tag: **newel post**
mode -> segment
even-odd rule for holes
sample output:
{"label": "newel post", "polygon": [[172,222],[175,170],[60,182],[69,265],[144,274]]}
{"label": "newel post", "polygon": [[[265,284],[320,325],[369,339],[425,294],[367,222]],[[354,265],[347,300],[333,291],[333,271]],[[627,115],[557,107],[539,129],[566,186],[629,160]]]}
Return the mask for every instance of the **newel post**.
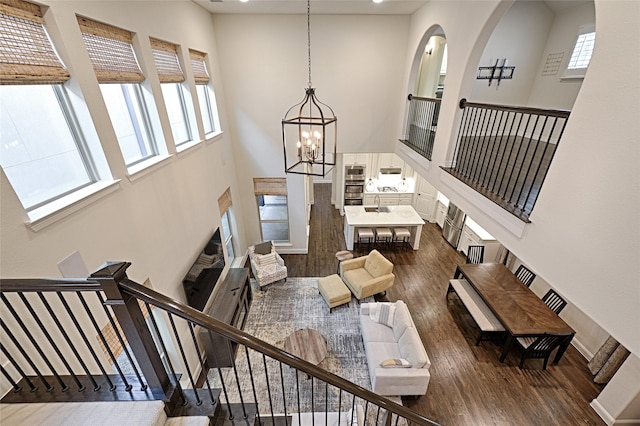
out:
{"label": "newel post", "polygon": [[167,400],[171,399],[174,388],[163,364],[136,298],[130,295],[122,294],[117,283],[127,278],[126,269],[132,264],[128,262],[107,262],[101,266],[99,270],[91,274],[91,278],[97,280],[101,285],[106,297],[105,304],[111,307],[120,325],[151,392],[158,399]]}

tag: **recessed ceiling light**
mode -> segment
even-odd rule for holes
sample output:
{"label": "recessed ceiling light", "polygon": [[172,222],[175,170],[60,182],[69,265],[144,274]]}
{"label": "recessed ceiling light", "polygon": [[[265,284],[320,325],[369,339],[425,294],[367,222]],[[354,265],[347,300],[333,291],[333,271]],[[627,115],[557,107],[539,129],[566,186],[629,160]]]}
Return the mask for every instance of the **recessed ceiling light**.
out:
{"label": "recessed ceiling light", "polygon": [[250,0],[239,0],[242,2],[247,2]]}
{"label": "recessed ceiling light", "polygon": [[384,1],[382,0],[373,0],[374,3],[381,3]]}

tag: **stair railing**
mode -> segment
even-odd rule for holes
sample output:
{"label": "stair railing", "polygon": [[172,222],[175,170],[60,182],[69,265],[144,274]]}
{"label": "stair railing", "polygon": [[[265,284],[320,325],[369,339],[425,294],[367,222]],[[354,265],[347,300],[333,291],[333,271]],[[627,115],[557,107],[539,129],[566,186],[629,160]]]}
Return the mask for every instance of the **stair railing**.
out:
{"label": "stair railing", "polygon": [[[39,402],[87,400],[86,385],[92,383],[91,400],[160,399],[166,401],[169,416],[208,415],[221,411],[226,418],[275,423],[296,415],[302,424],[304,413],[311,413],[311,421],[325,422],[330,412],[344,418],[348,413],[360,411],[365,424],[410,424],[429,425],[437,423],[407,408],[301,359],[257,338],[130,280],[126,274],[129,262],[107,263],[87,280],[1,279],[0,284],[2,302],[2,326],[15,349],[11,350],[2,342],[2,351],[19,378],[2,368],[2,373],[15,390],[3,397],[3,402],[27,402],[30,396]],[[231,367],[210,369],[195,332],[202,328],[239,344]],[[109,346],[98,324],[111,323],[128,359],[123,364],[113,352],[107,358],[97,350],[86,330],[98,330],[98,341],[104,346]],[[179,353],[179,365],[173,365],[168,350]],[[44,311],[52,321],[48,331],[43,319]],[[29,357],[30,347],[35,347],[40,357]],[[86,302],[90,293],[96,293],[93,303]],[[119,374],[108,374],[111,363]],[[70,382],[76,382],[77,389],[71,392]],[[45,339],[54,350],[44,349]],[[58,373],[62,365],[69,375]],[[5,308],[11,321],[4,321]],[[73,292],[78,300],[71,304]],[[15,327],[23,334],[16,337]]]}
{"label": "stair railing", "polygon": [[462,98],[459,105],[463,113],[451,166],[443,169],[522,220],[527,222],[537,199],[569,117],[570,111],[474,103]]}
{"label": "stair railing", "polygon": [[404,138],[399,140],[428,160],[432,159],[433,146],[437,127],[440,108],[441,99],[424,97],[419,97],[408,94],[409,105],[406,128]]}

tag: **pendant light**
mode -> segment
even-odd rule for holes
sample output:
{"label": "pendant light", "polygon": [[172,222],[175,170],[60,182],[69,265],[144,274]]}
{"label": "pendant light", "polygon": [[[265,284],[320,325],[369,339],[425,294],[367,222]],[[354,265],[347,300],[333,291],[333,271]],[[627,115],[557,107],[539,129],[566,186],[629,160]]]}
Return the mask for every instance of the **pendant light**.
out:
{"label": "pendant light", "polygon": [[311,54],[310,31],[310,0],[307,0],[307,30],[308,52],[308,86],[305,90],[305,96],[301,102],[291,107],[286,113],[282,121],[282,129],[285,172],[289,173],[318,176],[324,176],[335,166],[337,130],[337,119],[332,109],[318,100],[311,82]]}

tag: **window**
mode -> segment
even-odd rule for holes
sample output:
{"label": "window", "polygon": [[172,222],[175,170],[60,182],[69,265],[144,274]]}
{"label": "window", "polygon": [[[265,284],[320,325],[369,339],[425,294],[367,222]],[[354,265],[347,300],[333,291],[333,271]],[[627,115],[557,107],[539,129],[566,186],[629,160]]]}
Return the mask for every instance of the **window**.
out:
{"label": "window", "polygon": [[181,69],[177,54],[178,46],[174,44],[153,38],[150,38],[151,45],[155,63],[159,78],[175,145],[178,146],[192,140],[191,128],[187,112],[183,82],[185,78]]}
{"label": "window", "polygon": [[78,16],[78,21],[84,41],[96,74],[104,100],[126,164],[130,167],[159,154],[159,146],[155,139],[149,116],[149,112],[140,83],[144,81],[144,76],[139,68],[132,44],[133,33],[125,30]]}
{"label": "window", "polygon": [[230,188],[229,188],[218,198],[219,210],[221,215],[222,231],[222,235],[229,259],[232,263],[235,256],[233,245],[233,229],[232,225],[233,217],[232,204]]}
{"label": "window", "polygon": [[216,111],[213,107],[215,105],[213,93],[208,84],[210,79],[204,59],[206,55],[204,53],[189,49],[189,52],[196,85],[197,95],[202,117],[205,134],[213,133],[216,129],[217,118]]}
{"label": "window", "polygon": [[286,242],[290,241],[289,230],[286,178],[254,178],[254,192],[256,196],[259,214],[259,218],[262,240],[267,241],[272,240],[278,242]]}
{"label": "window", "polygon": [[90,152],[67,95],[64,84],[70,77],[56,53],[47,33],[39,6],[28,2],[13,2],[12,6],[4,5],[0,13],[0,31],[3,35],[5,48],[0,49],[0,62],[4,64],[0,71],[0,164],[24,207],[28,212],[91,184],[99,180]]}
{"label": "window", "polygon": [[595,33],[593,25],[589,25],[580,27],[578,36],[575,44],[564,75],[565,78],[578,77],[584,77],[590,61],[595,43]]}

